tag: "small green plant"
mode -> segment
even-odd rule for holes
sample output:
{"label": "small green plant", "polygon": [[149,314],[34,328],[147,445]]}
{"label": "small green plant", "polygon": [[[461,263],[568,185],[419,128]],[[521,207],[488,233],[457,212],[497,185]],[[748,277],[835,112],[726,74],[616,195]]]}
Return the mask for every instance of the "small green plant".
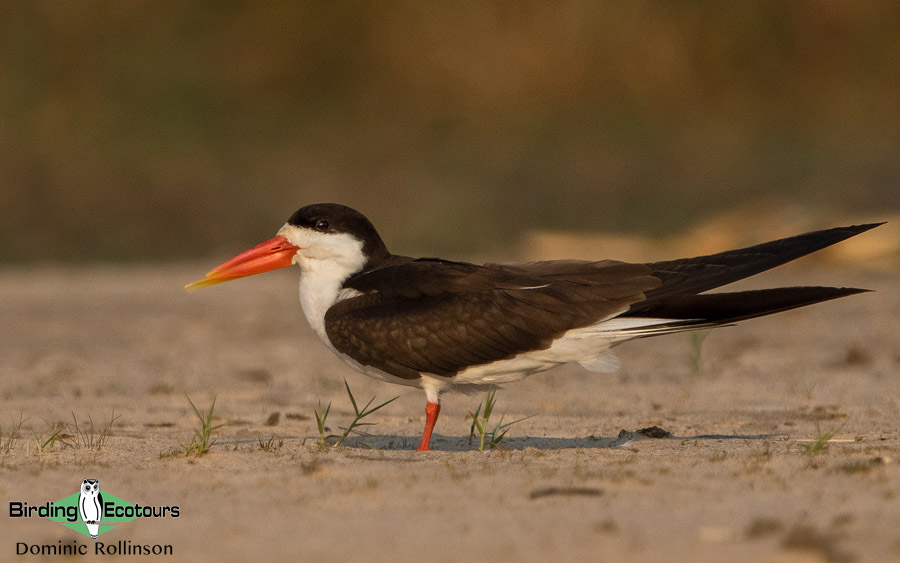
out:
{"label": "small green plant", "polygon": [[284,443],[282,439],[278,439],[274,433],[267,440],[263,440],[260,436],[258,440],[260,450],[267,452],[273,452],[278,450],[282,447]]}
{"label": "small green plant", "polygon": [[[354,418],[331,447],[337,447],[341,445],[351,432],[361,433],[357,428],[364,426],[370,426],[376,424],[371,422],[362,422],[363,419],[399,398],[395,397],[376,406],[371,406],[375,399],[374,395],[361,410],[348,384],[345,379],[345,388],[354,411]],[[331,406],[330,402],[324,412],[321,412],[321,402],[315,412],[315,416],[320,437],[319,442],[321,448],[327,447],[327,440],[335,435],[330,435],[326,436],[326,422]]]}
{"label": "small green plant", "polygon": [[356,401],[345,379],[345,387],[354,411],[354,420],[345,428],[343,433],[334,445],[335,448],[340,445],[347,437],[350,433],[354,431],[357,427],[374,425],[376,423],[365,422],[361,422],[362,419],[368,416],[397,399],[399,397],[395,397],[374,407],[369,408],[375,399],[374,395],[360,411]]}
{"label": "small green plant", "polygon": [[805,447],[805,453],[809,455],[815,455],[828,450],[828,443],[847,423],[850,419],[847,419],[838,426],[826,432],[822,433],[819,423],[816,423],[817,435],[817,439],[811,444]]}
{"label": "small green plant", "polygon": [[314,411],[320,438],[319,439],[319,444],[321,448],[327,447],[326,425],[327,418],[330,411],[331,405],[330,401],[323,413],[321,412],[321,402],[319,402],[318,406]]}
{"label": "small green plant", "polygon": [[500,449],[500,443],[504,438],[511,426],[515,424],[531,417],[531,415],[511,422],[503,423],[504,414],[501,416],[500,420],[490,433],[487,432],[490,418],[496,404],[495,394],[497,389],[493,387],[488,392],[484,402],[479,403],[478,407],[474,413],[469,411],[469,417],[472,418],[472,424],[470,428],[469,443],[471,445],[477,431],[479,439],[478,451],[483,451],[485,445],[489,445],[491,448]]}
{"label": "small green plant", "polygon": [[114,409],[110,418],[105,420],[102,427],[96,427],[90,415],[86,424],[80,424],[74,412],[72,412],[73,423],[66,425],[68,433],[60,436],[61,441],[66,445],[76,449],[81,448],[93,449],[99,451],[104,447],[111,434],[111,429],[113,425],[120,417],[115,415]]}
{"label": "small green plant", "polygon": [[0,454],[10,453],[15,440],[19,438],[21,428],[25,421],[20,413],[19,421],[13,423],[11,427],[7,427],[6,432],[0,424]]}
{"label": "small green plant", "polygon": [[710,330],[697,330],[689,333],[690,343],[689,365],[692,376],[699,377],[702,373],[702,360],[703,344],[705,340],[709,335]]}
{"label": "small green plant", "polygon": [[213,432],[225,426],[225,422],[214,426],[212,422],[216,400],[215,396],[213,400],[208,412],[204,413],[199,410],[192,401],[189,396],[185,393],[187,399],[199,421],[200,427],[194,429],[194,434],[190,442],[181,445],[186,456],[195,453],[197,457],[203,457],[215,443],[217,438],[212,436]]}
{"label": "small green plant", "polygon": [[[53,448],[58,440],[62,441],[63,431],[63,424],[59,423],[50,424],[50,429],[49,434],[38,434],[34,427],[31,428],[33,439],[33,443],[36,453],[42,453],[47,448]],[[31,451],[30,443],[27,450],[28,455]]]}

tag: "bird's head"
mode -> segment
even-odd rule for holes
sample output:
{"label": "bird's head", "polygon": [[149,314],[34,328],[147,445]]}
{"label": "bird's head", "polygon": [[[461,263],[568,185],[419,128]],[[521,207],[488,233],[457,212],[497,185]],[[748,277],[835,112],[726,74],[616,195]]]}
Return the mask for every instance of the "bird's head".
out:
{"label": "bird's head", "polygon": [[204,287],[297,264],[305,271],[326,268],[344,273],[348,276],[372,267],[389,256],[386,246],[370,221],[356,210],[339,204],[325,203],[305,206],[294,213],[276,236],[241,253],[208,272],[205,278],[184,286],[190,292]]}

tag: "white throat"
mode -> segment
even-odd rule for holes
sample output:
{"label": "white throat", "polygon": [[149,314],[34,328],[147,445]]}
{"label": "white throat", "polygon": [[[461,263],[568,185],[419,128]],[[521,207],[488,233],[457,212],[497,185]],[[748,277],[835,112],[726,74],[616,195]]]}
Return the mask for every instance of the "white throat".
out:
{"label": "white throat", "polygon": [[345,233],[323,233],[286,224],[278,233],[300,249],[293,260],[301,269],[299,288],[300,301],[305,315],[311,327],[325,344],[333,349],[325,331],[324,317],[328,309],[336,303],[360,293],[351,289],[342,289],[343,282],[352,275],[362,270],[367,260],[363,250],[363,242]]}

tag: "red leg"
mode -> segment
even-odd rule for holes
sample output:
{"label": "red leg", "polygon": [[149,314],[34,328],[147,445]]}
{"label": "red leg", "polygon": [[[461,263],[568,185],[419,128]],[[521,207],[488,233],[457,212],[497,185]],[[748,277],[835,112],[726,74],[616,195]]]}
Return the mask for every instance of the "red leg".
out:
{"label": "red leg", "polygon": [[426,406],[426,422],[421,441],[416,451],[430,451],[430,443],[431,435],[439,415],[440,411],[440,404],[438,403],[428,402]]}

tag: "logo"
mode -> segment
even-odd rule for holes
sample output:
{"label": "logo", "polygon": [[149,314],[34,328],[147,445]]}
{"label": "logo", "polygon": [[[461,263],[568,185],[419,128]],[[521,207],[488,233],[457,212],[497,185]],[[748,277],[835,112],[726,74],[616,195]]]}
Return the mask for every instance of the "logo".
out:
{"label": "logo", "polygon": [[90,552],[101,555],[172,555],[172,546],[167,544],[135,544],[124,539],[112,544],[97,540],[101,535],[114,530],[121,524],[141,519],[176,518],[180,517],[180,506],[153,506],[130,502],[106,491],[101,491],[100,480],[93,478],[83,478],[78,492],[56,501],[46,501],[41,504],[33,504],[26,501],[9,501],[9,518],[40,518],[59,523],[93,540],[93,550],[89,549],[88,544],[60,541],[55,544],[29,544],[25,542],[17,542],[16,555],[86,555]]}

